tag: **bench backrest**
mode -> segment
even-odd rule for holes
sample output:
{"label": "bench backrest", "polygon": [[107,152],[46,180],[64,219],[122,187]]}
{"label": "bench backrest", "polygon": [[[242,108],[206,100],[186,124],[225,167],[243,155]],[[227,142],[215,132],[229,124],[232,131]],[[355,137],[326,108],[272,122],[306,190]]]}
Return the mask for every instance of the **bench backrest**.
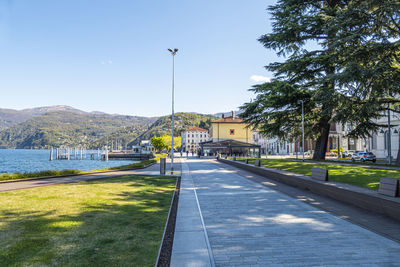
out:
{"label": "bench backrest", "polygon": [[254,165],[260,167],[260,160],[256,159]]}
{"label": "bench backrest", "polygon": [[328,181],[328,171],[327,169],[317,168],[313,168],[311,177],[316,180],[323,181]]}
{"label": "bench backrest", "polygon": [[393,197],[395,197],[399,196],[399,179],[389,178],[388,178],[385,177],[380,179],[380,183],[378,192],[381,194]]}

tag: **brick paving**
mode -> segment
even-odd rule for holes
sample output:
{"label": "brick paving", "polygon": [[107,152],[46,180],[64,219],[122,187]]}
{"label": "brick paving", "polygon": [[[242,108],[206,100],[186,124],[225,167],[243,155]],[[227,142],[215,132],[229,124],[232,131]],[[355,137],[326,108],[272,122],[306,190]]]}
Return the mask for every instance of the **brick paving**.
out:
{"label": "brick paving", "polygon": [[307,204],[265,186],[252,182],[220,164],[215,164],[208,160],[191,160],[187,161],[196,189],[200,205],[216,266],[400,266],[400,244]]}

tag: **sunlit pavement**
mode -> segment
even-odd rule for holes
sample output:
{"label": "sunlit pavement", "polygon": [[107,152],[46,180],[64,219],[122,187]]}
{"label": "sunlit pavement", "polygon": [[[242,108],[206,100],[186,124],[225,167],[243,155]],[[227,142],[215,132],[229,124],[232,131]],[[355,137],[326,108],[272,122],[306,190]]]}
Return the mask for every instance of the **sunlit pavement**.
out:
{"label": "sunlit pavement", "polygon": [[[400,244],[308,205],[283,194],[246,179],[232,171],[225,168],[223,164],[216,164],[209,160],[189,159],[182,165],[188,170],[195,186],[207,234],[216,266],[349,266],[399,266],[400,260]],[[181,244],[173,244],[184,246],[185,243],[190,244],[192,240],[181,237]]]}

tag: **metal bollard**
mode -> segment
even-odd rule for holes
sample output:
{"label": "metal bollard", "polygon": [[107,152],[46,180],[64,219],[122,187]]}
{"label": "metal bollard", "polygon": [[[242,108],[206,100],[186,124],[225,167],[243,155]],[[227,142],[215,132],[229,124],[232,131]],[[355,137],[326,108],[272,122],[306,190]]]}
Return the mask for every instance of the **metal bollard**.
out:
{"label": "metal bollard", "polygon": [[165,175],[166,171],[166,158],[160,158],[160,173],[161,175]]}

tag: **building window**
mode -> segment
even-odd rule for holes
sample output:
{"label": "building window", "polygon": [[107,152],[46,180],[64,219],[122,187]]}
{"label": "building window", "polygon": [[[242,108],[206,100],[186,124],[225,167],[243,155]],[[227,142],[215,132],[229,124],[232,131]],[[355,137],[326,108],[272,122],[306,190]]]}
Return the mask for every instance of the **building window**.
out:
{"label": "building window", "polygon": [[234,129],[230,129],[230,135],[234,135],[235,134],[235,130]]}
{"label": "building window", "polygon": [[372,136],[372,149],[377,149],[377,135],[374,133]]}

